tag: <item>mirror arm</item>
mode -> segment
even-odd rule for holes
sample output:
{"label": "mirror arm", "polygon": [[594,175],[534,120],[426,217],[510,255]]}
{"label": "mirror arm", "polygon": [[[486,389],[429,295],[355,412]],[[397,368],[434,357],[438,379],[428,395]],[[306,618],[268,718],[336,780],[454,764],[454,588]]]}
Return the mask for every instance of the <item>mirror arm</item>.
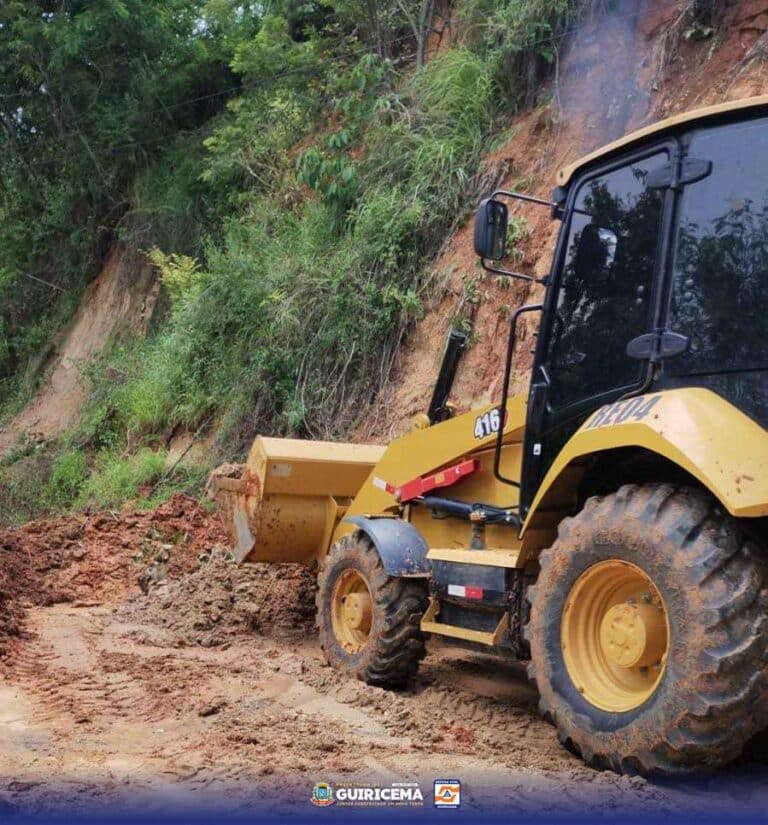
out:
{"label": "mirror arm", "polygon": [[528,195],[506,190],[495,190],[491,196],[492,199],[496,199],[497,196],[504,196],[530,203],[546,206],[552,208],[559,208],[560,205],[551,201]]}
{"label": "mirror arm", "polygon": [[[505,196],[514,199],[549,207],[558,212],[561,216],[566,213],[563,204],[511,191],[503,190],[496,190],[491,196],[492,200],[498,195]],[[592,218],[595,216],[585,210],[573,207],[570,211],[574,214],[578,214]]]}
{"label": "mirror arm", "polygon": [[[494,191],[491,196],[491,200],[495,200],[499,196],[503,196],[525,202],[550,207],[548,208],[560,210],[560,204],[541,198],[512,191],[499,189]],[[481,265],[484,270],[488,272],[529,282],[544,285],[548,285],[548,278],[540,278],[511,271],[488,264],[485,258],[481,258]]]}
{"label": "mirror arm", "polygon": [[487,263],[486,258],[480,258],[481,265],[484,270],[492,273],[542,285],[548,285],[548,277],[538,278],[532,276],[523,274],[496,267]]}

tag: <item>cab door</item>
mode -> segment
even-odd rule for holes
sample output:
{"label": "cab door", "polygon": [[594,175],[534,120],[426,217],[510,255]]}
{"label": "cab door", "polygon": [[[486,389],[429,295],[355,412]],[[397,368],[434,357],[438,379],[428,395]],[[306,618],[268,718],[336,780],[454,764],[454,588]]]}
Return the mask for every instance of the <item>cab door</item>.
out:
{"label": "cab door", "polygon": [[569,195],[567,214],[555,260],[533,371],[529,401],[521,499],[524,513],[550,465],[569,438],[594,410],[644,386],[650,365],[627,355],[628,342],[656,328],[667,246],[663,241],[673,203],[670,191],[649,186],[649,174],[661,172],[677,155],[675,142],[667,142],[600,168],[577,180]]}

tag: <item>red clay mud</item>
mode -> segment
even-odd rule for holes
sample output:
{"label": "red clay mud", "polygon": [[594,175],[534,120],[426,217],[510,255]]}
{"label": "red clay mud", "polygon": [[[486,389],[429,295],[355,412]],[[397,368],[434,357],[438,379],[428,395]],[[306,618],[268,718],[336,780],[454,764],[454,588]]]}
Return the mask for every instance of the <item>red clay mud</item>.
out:
{"label": "red clay mud", "polygon": [[24,613],[29,606],[42,606],[60,603],[97,603],[118,598],[134,588],[141,573],[160,559],[165,573],[173,575],[196,568],[198,556],[226,540],[219,521],[194,499],[181,495],[176,495],[155,510],[75,516],[37,521],[18,528],[0,529],[0,659],[9,653],[12,640],[19,637],[24,627]]}

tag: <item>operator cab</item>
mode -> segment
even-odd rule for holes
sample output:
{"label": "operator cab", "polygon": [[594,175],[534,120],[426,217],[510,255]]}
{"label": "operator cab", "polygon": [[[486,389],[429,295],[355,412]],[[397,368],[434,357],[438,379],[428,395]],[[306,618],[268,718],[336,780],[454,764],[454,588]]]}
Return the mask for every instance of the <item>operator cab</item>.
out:
{"label": "operator cab", "polygon": [[[521,511],[524,515],[549,467],[570,437],[598,408],[619,400],[679,387],[704,387],[722,396],[763,426],[768,428],[768,338],[764,333],[768,302],[768,96],[698,111],[661,123],[623,139],[561,171],[551,202],[523,196],[524,201],[547,205],[562,225],[550,275],[541,281],[547,288],[544,303],[529,309],[543,312],[531,378],[521,492]],[[475,248],[486,270],[534,282],[534,277],[500,267],[507,252],[507,207],[502,199],[520,196],[500,190],[479,206],[475,226]],[[506,405],[513,340],[511,335],[502,407]]]}

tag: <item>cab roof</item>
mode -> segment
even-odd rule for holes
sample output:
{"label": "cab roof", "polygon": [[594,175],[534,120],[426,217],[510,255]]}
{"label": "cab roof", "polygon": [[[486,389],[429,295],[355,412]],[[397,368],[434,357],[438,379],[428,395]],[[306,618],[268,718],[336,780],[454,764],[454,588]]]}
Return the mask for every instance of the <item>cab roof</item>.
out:
{"label": "cab roof", "polygon": [[764,95],[732,101],[683,113],[655,123],[631,133],[585,156],[560,170],[557,175],[557,186],[564,187],[568,185],[576,173],[596,160],[606,157],[621,150],[643,142],[650,137],[656,136],[680,126],[714,118],[743,110],[764,107],[768,108],[768,95]]}

